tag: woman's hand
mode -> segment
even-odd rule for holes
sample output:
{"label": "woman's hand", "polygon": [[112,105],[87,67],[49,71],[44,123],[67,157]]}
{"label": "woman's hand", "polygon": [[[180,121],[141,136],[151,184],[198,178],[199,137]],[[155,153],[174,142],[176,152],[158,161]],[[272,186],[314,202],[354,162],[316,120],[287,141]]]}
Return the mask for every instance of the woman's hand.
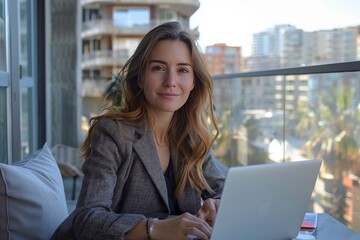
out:
{"label": "woman's hand", "polygon": [[201,208],[198,212],[197,216],[201,219],[202,219],[209,223],[210,226],[213,227],[217,213],[218,208],[220,204],[220,200],[218,199],[213,199],[209,198],[205,200]]}
{"label": "woman's hand", "polygon": [[206,221],[188,213],[184,213],[184,214],[174,217],[162,220],[155,220],[153,229],[152,238],[158,240],[164,240],[172,239],[181,240],[186,240],[190,239],[188,235],[192,234],[198,238],[204,240],[210,239],[211,235],[212,229]]}

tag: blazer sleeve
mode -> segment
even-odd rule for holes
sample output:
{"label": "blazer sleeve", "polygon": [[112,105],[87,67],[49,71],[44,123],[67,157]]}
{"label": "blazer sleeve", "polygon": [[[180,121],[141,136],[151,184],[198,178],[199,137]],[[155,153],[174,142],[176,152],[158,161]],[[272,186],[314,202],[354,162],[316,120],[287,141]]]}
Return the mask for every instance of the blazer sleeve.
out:
{"label": "blazer sleeve", "polygon": [[[127,158],[131,155],[132,145],[130,141],[125,141],[119,132],[118,125],[110,120],[103,120],[97,124],[93,132],[90,157],[84,163],[83,167],[84,177],[82,187],[73,219],[73,227],[77,239],[125,239],[124,235],[146,216],[139,214],[126,214],[114,212],[114,192],[123,187],[119,182],[117,173],[120,167],[123,170],[129,167],[130,162]],[[124,174],[123,185],[126,181],[126,174]]]}
{"label": "blazer sleeve", "polygon": [[212,198],[221,198],[222,192],[224,187],[225,181],[226,176],[228,168],[224,165],[214,156],[212,151],[210,151],[205,161],[203,166],[203,170],[204,176],[210,186],[214,192],[212,193],[205,191],[202,192],[202,197],[203,199]]}

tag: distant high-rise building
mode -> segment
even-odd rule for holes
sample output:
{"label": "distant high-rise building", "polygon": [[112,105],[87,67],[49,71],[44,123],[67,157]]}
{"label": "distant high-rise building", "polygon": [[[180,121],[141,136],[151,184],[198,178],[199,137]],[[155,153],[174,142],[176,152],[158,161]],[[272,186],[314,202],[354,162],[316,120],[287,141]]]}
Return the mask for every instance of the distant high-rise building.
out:
{"label": "distant high-rise building", "polygon": [[343,28],[328,30],[321,30],[313,32],[315,40],[315,49],[314,49],[316,53],[313,60],[314,63],[329,63],[336,62],[353,61],[357,60],[357,48],[360,44],[357,40],[359,36],[360,32],[358,27],[346,27],[348,28]]}
{"label": "distant high-rise building", "polygon": [[189,27],[189,20],[191,16],[200,6],[199,0],[190,0],[184,1],[180,0],[166,1],[162,1],[158,0],[150,1],[145,0],[141,1],[113,1],[87,0],[81,0],[82,8],[82,30],[81,34],[82,42],[82,61],[81,65],[83,80],[82,96],[83,98],[83,114],[88,117],[93,114],[97,114],[105,107],[104,96],[105,90],[109,83],[109,79],[118,72],[135,50],[144,35],[154,27],[162,23],[170,21],[177,21],[182,23],[185,27]]}
{"label": "distant high-rise building", "polygon": [[253,34],[252,50],[252,54],[251,58],[253,58],[251,69],[253,71],[281,68],[280,67],[283,63],[284,56],[285,52],[285,42],[287,41],[285,33],[294,31],[298,31],[296,27],[291,25],[276,25],[276,26],[265,31]]}
{"label": "distant high-rise building", "polygon": [[320,30],[312,32],[307,32],[290,25],[278,25],[265,31],[253,34],[252,50],[252,54],[246,61],[246,70],[255,71],[288,67],[297,67],[305,65],[321,64],[328,63],[350,61],[354,61],[360,59],[360,27],[350,27],[327,30]]}
{"label": "distant high-rise building", "polygon": [[[350,27],[328,30],[320,30],[312,32],[306,32],[291,25],[278,25],[265,31],[253,34],[252,55],[244,60],[244,71],[258,71],[272,69],[287,68],[330,63],[350,61],[354,61],[360,59],[360,27]],[[254,92],[261,92],[260,96],[264,99],[273,99],[273,101],[263,101],[264,103],[276,101],[275,109],[282,109],[284,104],[289,111],[296,110],[298,103],[305,101],[315,101],[320,93],[321,89],[331,86],[339,86],[345,82],[350,85],[355,83],[349,83],[353,77],[349,73],[346,81],[341,81],[338,76],[334,79],[322,75],[319,75],[287,77],[287,86],[283,90],[283,85],[282,78],[267,78],[267,86],[266,90],[255,84],[249,84],[250,88],[253,85],[256,87],[247,91]],[[280,93],[284,93],[286,97],[284,100]],[[252,78],[251,81],[259,81],[258,79]],[[245,107],[254,108],[253,104]],[[360,94],[356,92],[355,94],[356,98]],[[255,101],[247,101],[250,103]]]}

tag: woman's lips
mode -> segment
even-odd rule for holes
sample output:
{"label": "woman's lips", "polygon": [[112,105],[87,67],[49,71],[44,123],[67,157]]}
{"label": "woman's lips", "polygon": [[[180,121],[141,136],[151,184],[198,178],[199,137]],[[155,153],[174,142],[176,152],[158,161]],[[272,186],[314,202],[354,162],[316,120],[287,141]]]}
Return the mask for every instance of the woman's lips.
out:
{"label": "woman's lips", "polygon": [[159,95],[165,98],[169,99],[173,99],[177,97],[178,95],[179,97],[179,94],[173,93],[160,93]]}

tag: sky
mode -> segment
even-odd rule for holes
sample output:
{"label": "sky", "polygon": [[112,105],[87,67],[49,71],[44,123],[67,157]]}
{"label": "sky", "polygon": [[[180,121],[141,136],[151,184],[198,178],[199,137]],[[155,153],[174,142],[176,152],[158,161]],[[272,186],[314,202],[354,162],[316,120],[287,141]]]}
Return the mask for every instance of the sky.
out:
{"label": "sky", "polygon": [[266,30],[278,24],[290,24],[305,31],[311,31],[331,29],[352,26],[356,26],[360,25],[360,0],[200,0],[200,8],[194,13],[190,19],[190,28],[198,27],[200,33],[199,44],[205,51],[205,47],[217,43],[225,43],[230,46],[238,46],[242,47],[242,52],[245,57],[251,55],[251,48],[252,34]]}

